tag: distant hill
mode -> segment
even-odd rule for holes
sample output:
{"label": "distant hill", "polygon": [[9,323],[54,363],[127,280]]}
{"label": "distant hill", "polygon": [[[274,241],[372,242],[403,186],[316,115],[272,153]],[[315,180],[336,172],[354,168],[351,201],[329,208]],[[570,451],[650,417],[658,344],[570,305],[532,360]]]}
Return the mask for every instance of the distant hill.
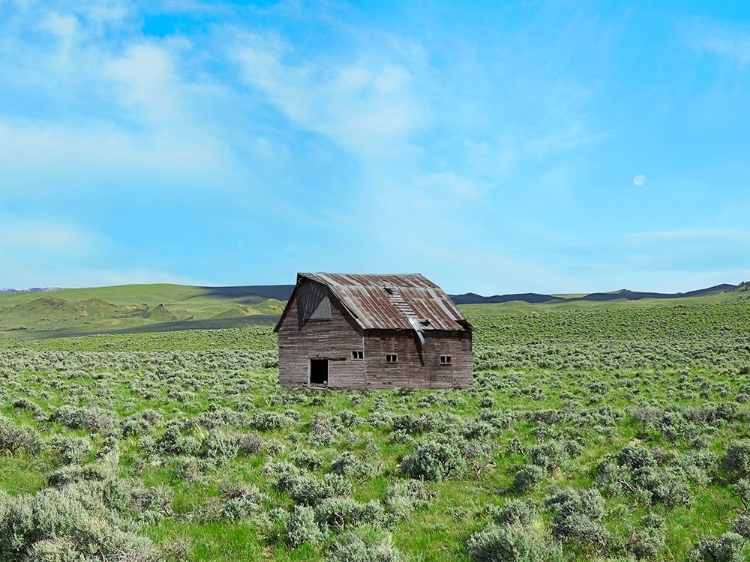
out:
{"label": "distant hill", "polygon": [[[277,320],[292,292],[294,285],[261,285],[218,287],[202,287],[165,284],[152,284],[73,289],[42,289],[4,290],[0,292],[0,339],[39,338],[107,333],[124,333],[183,330],[205,328],[228,328],[253,324],[273,324]],[[461,305],[520,303],[552,305],[580,302],[609,302],[651,299],[707,298],[724,293],[741,298],[750,288],[750,283],[738,285],[725,284],[689,292],[672,294],[624,290],[584,295],[551,295],[532,293],[487,296],[471,293],[450,296],[455,303]]]}
{"label": "distant hill", "polygon": [[686,298],[704,296],[708,296],[732,291],[738,288],[738,285],[723,284],[715,286],[683,293],[665,293],[643,292],[636,292],[625,289],[617,291],[605,293],[594,293],[581,297],[575,300],[592,301],[609,301],[621,299],[632,300],[640,300],[649,298],[654,299],[667,299]]}
{"label": "distant hill", "polygon": [[550,295],[531,293],[485,296],[480,295],[473,293],[468,293],[459,295],[448,295],[456,305],[467,304],[481,304],[502,303],[516,301],[521,301],[529,303],[538,303],[559,302],[565,299]]}
{"label": "distant hill", "polygon": [[486,297],[473,293],[469,293],[458,295],[448,295],[457,304],[485,304],[517,301],[529,303],[551,303],[583,301],[604,302],[620,300],[665,299],[671,299],[708,296],[739,290],[740,285],[722,284],[715,286],[683,293],[672,293],[640,292],[624,289],[612,292],[594,293],[582,296],[565,298],[557,296],[533,293],[498,295]]}
{"label": "distant hill", "polygon": [[49,291],[53,291],[61,288],[58,287],[52,287],[48,288],[34,287],[36,288],[20,289],[6,288],[0,289],[0,294],[5,293],[35,293]]}
{"label": "distant hill", "polygon": [[256,286],[239,286],[217,287],[199,287],[205,289],[209,295],[233,299],[238,299],[245,298],[254,299],[259,297],[265,299],[274,299],[282,301],[288,300],[291,295],[294,285],[260,285]]}

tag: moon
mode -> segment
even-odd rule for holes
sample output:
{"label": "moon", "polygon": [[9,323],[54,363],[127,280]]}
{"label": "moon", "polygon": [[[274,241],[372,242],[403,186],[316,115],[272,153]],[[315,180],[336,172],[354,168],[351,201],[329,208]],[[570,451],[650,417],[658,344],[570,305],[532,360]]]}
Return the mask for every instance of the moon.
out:
{"label": "moon", "polygon": [[643,175],[639,174],[634,177],[633,182],[636,187],[640,187],[646,184],[646,177]]}

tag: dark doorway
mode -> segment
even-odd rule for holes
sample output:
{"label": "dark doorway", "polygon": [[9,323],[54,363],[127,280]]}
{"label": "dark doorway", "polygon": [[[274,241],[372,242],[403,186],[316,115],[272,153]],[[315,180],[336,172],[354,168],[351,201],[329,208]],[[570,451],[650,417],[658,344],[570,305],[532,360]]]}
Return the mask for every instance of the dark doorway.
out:
{"label": "dark doorway", "polygon": [[310,384],[317,385],[328,385],[328,359],[310,359]]}

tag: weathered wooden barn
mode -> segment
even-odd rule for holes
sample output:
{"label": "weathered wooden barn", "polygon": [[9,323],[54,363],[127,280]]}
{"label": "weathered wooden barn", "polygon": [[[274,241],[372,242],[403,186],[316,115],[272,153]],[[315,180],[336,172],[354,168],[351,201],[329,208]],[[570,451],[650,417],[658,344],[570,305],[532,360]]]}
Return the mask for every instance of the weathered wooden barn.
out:
{"label": "weathered wooden barn", "polygon": [[448,297],[438,286],[419,274],[397,275],[374,275],[311,273],[298,273],[296,285],[275,329],[278,334],[280,383],[285,386],[326,386],[332,388],[381,388],[395,386],[430,388],[470,387],[473,381],[472,336],[473,327]]}

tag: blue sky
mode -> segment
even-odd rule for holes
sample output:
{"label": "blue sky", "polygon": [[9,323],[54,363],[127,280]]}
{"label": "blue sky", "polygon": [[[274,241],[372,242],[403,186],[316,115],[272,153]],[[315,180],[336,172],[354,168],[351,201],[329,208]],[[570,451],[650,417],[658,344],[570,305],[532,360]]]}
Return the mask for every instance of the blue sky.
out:
{"label": "blue sky", "polygon": [[223,285],[293,283],[297,271],[422,272],[451,292],[578,292],[619,289],[676,291],[750,279],[750,9],[745,2],[382,2],[269,2],[0,0],[0,287],[79,286],[153,282]]}

